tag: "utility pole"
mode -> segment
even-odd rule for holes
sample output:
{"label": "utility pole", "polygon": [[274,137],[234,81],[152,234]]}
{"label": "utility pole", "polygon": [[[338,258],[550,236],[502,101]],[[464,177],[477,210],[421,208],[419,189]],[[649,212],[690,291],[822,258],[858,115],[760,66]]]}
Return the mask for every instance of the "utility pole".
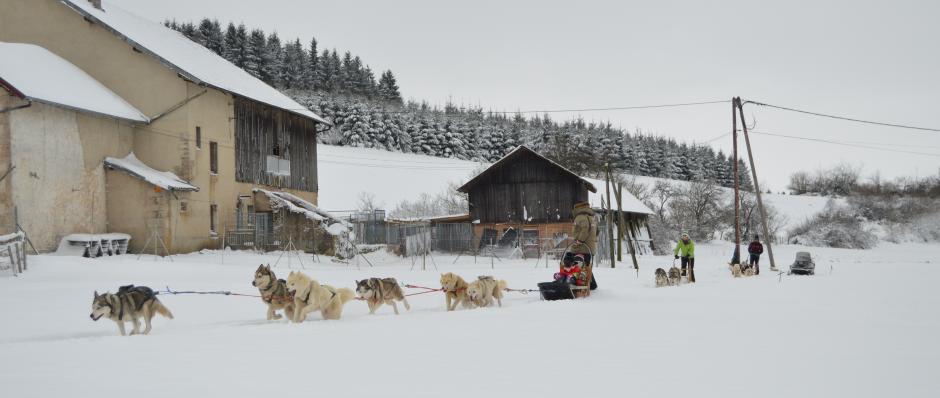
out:
{"label": "utility pole", "polygon": [[611,266],[611,268],[615,268],[615,261],[613,229],[613,218],[611,210],[612,208],[610,184],[611,175],[609,163],[605,161],[606,177],[606,195],[607,199],[606,214],[606,220],[609,244],[609,251]]}
{"label": "utility pole", "polygon": [[757,203],[761,216],[761,224],[767,248],[771,271],[778,271],[773,254],[771,242],[772,238],[769,232],[767,221],[767,215],[762,202],[762,194],[759,185],[751,147],[749,142],[749,138],[743,110],[743,105],[739,97],[736,105],[742,122],[742,128],[748,153],[749,162],[751,170],[753,182],[753,187],[755,192]]}
{"label": "utility pole", "polygon": [[738,163],[737,144],[738,140],[737,135],[737,106],[740,100],[739,96],[732,99],[732,123],[733,129],[732,133],[733,141],[733,152],[732,156],[734,187],[734,223],[735,245],[732,262],[736,261],[740,264],[740,237],[739,214],[740,199],[739,198],[739,182]]}

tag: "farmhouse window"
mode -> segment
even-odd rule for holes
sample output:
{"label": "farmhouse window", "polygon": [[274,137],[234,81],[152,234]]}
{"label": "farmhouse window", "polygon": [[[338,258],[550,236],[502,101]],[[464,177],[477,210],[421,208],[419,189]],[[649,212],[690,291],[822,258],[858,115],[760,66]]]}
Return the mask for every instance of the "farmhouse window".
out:
{"label": "farmhouse window", "polygon": [[218,174],[218,145],[216,142],[210,141],[210,172],[213,174]]}

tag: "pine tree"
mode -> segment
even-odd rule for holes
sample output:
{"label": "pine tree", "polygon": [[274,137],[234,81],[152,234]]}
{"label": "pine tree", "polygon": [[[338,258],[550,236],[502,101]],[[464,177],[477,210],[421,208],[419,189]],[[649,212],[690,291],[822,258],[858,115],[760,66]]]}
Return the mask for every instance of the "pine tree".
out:
{"label": "pine tree", "polygon": [[307,56],[299,39],[295,39],[295,41],[287,43],[284,48],[282,65],[279,74],[282,86],[287,89],[296,88],[302,88],[305,83],[305,76],[304,69],[307,64],[306,58]]}
{"label": "pine tree", "polygon": [[265,63],[268,57],[265,55],[267,47],[267,42],[263,31],[257,29],[253,29],[250,34],[247,44],[245,60],[243,69],[253,76],[262,79],[263,71],[266,68]]}
{"label": "pine tree", "polygon": [[319,56],[317,46],[317,42],[315,38],[311,38],[306,65],[304,71],[304,88],[312,90],[320,88],[318,84]]}
{"label": "pine tree", "polygon": [[283,64],[283,49],[279,38],[276,32],[272,32],[267,38],[263,54],[264,60],[261,69],[261,79],[272,86],[278,87],[282,86],[282,76],[278,73],[282,70]]}
{"label": "pine tree", "polygon": [[401,104],[402,100],[398,85],[394,76],[390,70],[386,70],[381,76],[378,87],[380,97],[385,101],[397,104]]}
{"label": "pine tree", "polygon": [[244,24],[237,28],[233,23],[229,23],[226,30],[223,41],[223,48],[222,57],[238,67],[243,68],[245,63],[245,49],[246,45]]}
{"label": "pine tree", "polygon": [[214,52],[221,55],[223,50],[223,40],[221,30],[218,21],[214,21],[204,18],[201,21],[197,30],[197,37],[196,41],[205,47]]}
{"label": "pine tree", "polygon": [[342,65],[340,58],[336,49],[332,49],[334,50],[330,53],[329,62],[331,81],[328,83],[329,91],[336,93],[342,92],[342,83],[343,77],[341,73]]}

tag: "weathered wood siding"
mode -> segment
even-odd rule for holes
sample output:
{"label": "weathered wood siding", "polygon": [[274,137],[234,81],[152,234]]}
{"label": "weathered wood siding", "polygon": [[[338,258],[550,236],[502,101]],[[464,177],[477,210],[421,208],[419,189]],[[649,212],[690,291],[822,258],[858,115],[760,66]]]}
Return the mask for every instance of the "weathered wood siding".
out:
{"label": "weathered wood siding", "polygon": [[[317,170],[316,133],[314,121],[276,108],[240,97],[236,97],[234,108],[235,126],[236,181],[314,192],[318,191]],[[290,176],[278,176],[265,172],[267,156],[274,154],[275,143],[282,149],[281,157],[290,160]]]}
{"label": "weathered wood siding", "polygon": [[485,223],[508,222],[521,222],[526,215],[529,223],[572,221],[571,209],[576,202],[588,200],[588,192],[582,180],[562,170],[557,166],[546,160],[528,153],[523,153],[499,166],[468,190],[471,219]]}

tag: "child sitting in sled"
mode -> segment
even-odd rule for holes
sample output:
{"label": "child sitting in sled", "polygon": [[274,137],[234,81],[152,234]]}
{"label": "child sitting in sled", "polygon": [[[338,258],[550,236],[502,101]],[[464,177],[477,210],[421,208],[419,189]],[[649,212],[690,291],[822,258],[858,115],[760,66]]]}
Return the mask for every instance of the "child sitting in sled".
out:
{"label": "child sitting in sled", "polygon": [[578,254],[569,262],[567,260],[560,271],[554,274],[554,280],[557,281],[573,285],[577,284],[577,280],[585,261],[584,255]]}

